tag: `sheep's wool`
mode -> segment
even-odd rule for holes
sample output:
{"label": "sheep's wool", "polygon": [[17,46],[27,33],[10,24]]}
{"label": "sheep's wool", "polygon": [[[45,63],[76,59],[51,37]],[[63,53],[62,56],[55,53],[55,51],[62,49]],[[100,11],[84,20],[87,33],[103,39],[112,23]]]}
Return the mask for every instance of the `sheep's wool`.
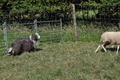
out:
{"label": "sheep's wool", "polygon": [[106,32],[101,35],[101,40],[99,40],[103,42],[103,43],[108,41],[109,42],[112,44],[120,44],[120,32]]}

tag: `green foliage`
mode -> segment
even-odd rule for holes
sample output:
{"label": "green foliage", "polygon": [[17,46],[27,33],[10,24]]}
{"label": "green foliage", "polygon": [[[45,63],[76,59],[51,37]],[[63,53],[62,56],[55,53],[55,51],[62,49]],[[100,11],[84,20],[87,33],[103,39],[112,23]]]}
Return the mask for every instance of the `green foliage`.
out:
{"label": "green foliage", "polygon": [[[73,0],[75,1],[71,0],[1,0],[0,7],[1,10],[8,10],[6,11],[0,11],[0,15],[5,17],[2,19],[4,19],[8,20],[6,19],[18,18],[16,19],[22,18],[26,18],[30,19],[35,18],[42,18],[49,19],[49,17],[53,18],[52,19],[55,17],[58,19],[59,18],[66,18],[66,17],[70,19],[71,19],[71,12],[72,8],[71,3],[86,4],[86,7],[85,6],[81,6],[85,8],[88,7],[91,9],[94,8],[98,9],[102,9],[104,11],[98,11],[99,14],[100,12],[103,16],[106,15],[112,15],[114,16],[118,14],[116,6],[120,4],[120,1],[118,0],[85,0],[87,1],[79,0]],[[109,11],[106,14],[105,10]],[[113,6],[107,6],[109,5],[115,5]],[[54,17],[52,17],[50,16],[54,16]]]}
{"label": "green foliage", "polygon": [[90,1],[85,3],[84,5],[87,5],[84,7],[88,7],[89,5],[89,9],[93,8],[94,9],[98,9],[98,15],[102,17],[111,18],[118,18],[119,13],[120,1],[120,0],[99,0],[101,1],[94,0],[96,1],[91,0]]}
{"label": "green foliage", "polygon": [[[62,1],[56,0],[29,0],[31,1],[27,0],[19,0],[21,1],[17,0],[19,1],[6,1],[2,3],[7,3],[4,5],[5,7],[9,7],[6,5],[11,4],[11,6],[9,6],[11,9],[9,9],[7,8],[7,9],[11,11],[7,13],[11,16],[15,15],[13,16],[18,17],[24,17],[27,13],[27,17],[30,18],[32,17],[30,16],[37,17],[43,17],[43,15],[41,14],[47,13],[47,15],[52,12],[52,13],[56,13],[58,14],[56,15],[61,15],[61,18],[63,14],[67,14],[69,10],[70,9],[71,9],[68,3]],[[5,10],[6,10],[6,8],[2,8],[0,9]],[[2,7],[3,5],[1,4],[0,4]],[[57,13],[58,11],[61,13]],[[5,14],[3,13],[1,12],[1,14]],[[49,16],[44,17],[46,18]],[[38,14],[40,15],[37,15]]]}
{"label": "green foliage", "polygon": [[78,18],[83,18],[81,19],[87,18],[85,19],[90,18],[95,18],[96,16],[97,13],[98,15],[98,10],[80,10],[82,11],[77,11],[76,14],[77,19]]}

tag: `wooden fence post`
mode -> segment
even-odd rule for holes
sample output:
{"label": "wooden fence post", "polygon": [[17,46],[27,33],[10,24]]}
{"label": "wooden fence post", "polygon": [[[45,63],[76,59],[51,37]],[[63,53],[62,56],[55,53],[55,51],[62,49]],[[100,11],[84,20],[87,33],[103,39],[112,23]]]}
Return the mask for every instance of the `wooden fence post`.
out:
{"label": "wooden fence post", "polygon": [[72,11],[73,18],[73,22],[74,30],[75,40],[77,43],[78,39],[77,28],[76,17],[75,6],[76,5],[72,4],[73,12]]}

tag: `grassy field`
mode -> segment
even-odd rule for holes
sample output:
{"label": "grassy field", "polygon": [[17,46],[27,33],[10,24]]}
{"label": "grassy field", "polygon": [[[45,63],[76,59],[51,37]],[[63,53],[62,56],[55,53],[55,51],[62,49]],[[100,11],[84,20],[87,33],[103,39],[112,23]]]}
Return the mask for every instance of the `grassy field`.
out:
{"label": "grassy field", "polygon": [[[116,49],[109,50],[106,52],[102,52],[100,49],[98,53],[94,53],[94,52],[97,47],[99,43],[99,40],[101,33],[105,31],[104,29],[92,27],[92,24],[90,27],[80,26],[79,24],[80,28],[78,30],[79,37],[79,41],[74,43],[73,28],[69,26],[66,28],[65,26],[63,33],[63,41],[59,43],[48,44],[44,44],[39,47],[41,50],[36,52],[26,53],[23,54],[19,56],[11,57],[6,55],[1,57],[0,58],[0,79],[3,80],[120,80],[120,68],[119,70],[120,64],[120,56],[118,55],[116,55]],[[109,30],[114,30],[113,28],[109,28]],[[106,30],[108,30],[107,27]],[[112,47],[110,46],[109,46],[107,47]]]}

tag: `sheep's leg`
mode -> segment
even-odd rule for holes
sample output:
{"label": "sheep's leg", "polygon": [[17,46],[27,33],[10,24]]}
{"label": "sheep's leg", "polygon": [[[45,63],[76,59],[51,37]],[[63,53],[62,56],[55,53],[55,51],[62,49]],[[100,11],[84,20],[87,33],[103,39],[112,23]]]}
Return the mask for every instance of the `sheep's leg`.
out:
{"label": "sheep's leg", "polygon": [[103,43],[99,45],[95,51],[95,53],[98,51],[101,46],[105,52],[107,51],[105,47],[104,48],[105,43]]}
{"label": "sheep's leg", "polygon": [[120,47],[120,45],[117,46],[117,51],[116,53],[117,55]]}
{"label": "sheep's leg", "polygon": [[104,46],[104,44],[101,44],[101,45],[105,52],[107,51]]}
{"label": "sheep's leg", "polygon": [[100,44],[95,51],[95,53],[98,51],[101,46]]}

